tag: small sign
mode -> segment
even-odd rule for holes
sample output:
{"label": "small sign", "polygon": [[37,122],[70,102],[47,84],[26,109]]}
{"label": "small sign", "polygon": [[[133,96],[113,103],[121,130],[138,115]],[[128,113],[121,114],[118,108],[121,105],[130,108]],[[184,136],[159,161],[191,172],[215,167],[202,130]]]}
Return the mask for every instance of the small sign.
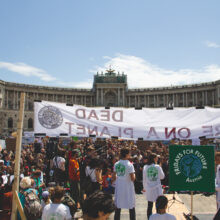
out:
{"label": "small sign", "polygon": [[170,145],[169,148],[169,183],[170,191],[178,191],[187,190],[192,191],[211,192],[215,192],[215,182],[214,159],[214,146],[188,146]]}

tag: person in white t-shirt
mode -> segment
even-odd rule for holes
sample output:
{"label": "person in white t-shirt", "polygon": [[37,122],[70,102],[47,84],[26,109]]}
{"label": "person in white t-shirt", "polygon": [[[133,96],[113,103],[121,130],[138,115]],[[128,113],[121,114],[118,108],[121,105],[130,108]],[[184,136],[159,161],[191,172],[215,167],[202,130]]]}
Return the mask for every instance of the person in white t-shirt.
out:
{"label": "person in white t-shirt", "polygon": [[114,167],[113,182],[116,178],[115,185],[115,201],[116,209],[115,213],[114,220],[120,220],[120,215],[121,209],[129,209],[130,219],[130,220],[134,220],[136,219],[135,208],[135,191],[134,187],[135,173],[134,167],[132,163],[128,160],[130,157],[130,150],[127,148],[123,148],[120,152],[121,159],[117,162],[115,163]]}
{"label": "person in white t-shirt", "polygon": [[151,153],[148,159],[148,164],[144,166],[143,171],[143,192],[145,193],[148,204],[147,214],[148,220],[151,214],[152,214],[153,204],[156,200],[158,196],[163,195],[162,187],[161,185],[161,181],[159,181],[165,177],[165,176],[163,171],[161,167],[157,164],[158,158],[156,154],[155,153]]}
{"label": "person in white t-shirt", "polygon": [[166,213],[167,205],[168,205],[168,201],[167,197],[162,195],[163,196],[159,196],[156,201],[156,209],[157,213],[152,215],[151,215],[149,220],[176,220],[176,217],[173,215]]}
{"label": "person in white t-shirt", "polygon": [[54,157],[53,160],[54,175],[54,179],[57,184],[59,185],[63,185],[65,181],[65,163],[66,161],[63,156],[63,152],[59,151],[57,156]]}
{"label": "person in white t-shirt", "polygon": [[42,219],[43,220],[59,219],[60,220],[71,220],[72,218],[69,207],[68,207],[61,203],[61,200],[64,194],[64,188],[59,186],[58,186],[51,190],[51,197],[52,203],[45,206],[43,210]]}

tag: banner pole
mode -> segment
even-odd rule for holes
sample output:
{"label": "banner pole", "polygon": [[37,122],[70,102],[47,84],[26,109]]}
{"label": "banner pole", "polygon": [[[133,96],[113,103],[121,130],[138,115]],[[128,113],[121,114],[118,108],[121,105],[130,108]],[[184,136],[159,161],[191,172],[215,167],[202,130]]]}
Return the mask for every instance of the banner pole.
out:
{"label": "banner pole", "polygon": [[191,220],[193,220],[193,191],[191,191]]}
{"label": "banner pole", "polygon": [[20,105],[19,118],[17,126],[17,133],[16,142],[15,161],[14,177],[13,192],[13,197],[12,208],[12,212],[11,219],[13,220],[17,219],[17,209],[16,196],[16,192],[19,192],[19,186],[20,168],[20,164],[21,150],[22,138],[23,124],[24,112],[25,94],[23,91],[21,94],[20,101]]}

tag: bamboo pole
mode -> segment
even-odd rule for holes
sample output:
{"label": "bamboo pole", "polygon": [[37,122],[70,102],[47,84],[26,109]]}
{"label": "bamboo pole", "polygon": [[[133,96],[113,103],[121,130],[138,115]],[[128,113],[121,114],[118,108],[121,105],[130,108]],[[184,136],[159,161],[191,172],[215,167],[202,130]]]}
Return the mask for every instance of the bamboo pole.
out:
{"label": "bamboo pole", "polygon": [[193,191],[191,191],[191,220],[193,220]]}
{"label": "bamboo pole", "polygon": [[14,177],[13,192],[13,196],[12,211],[11,220],[16,220],[17,216],[17,209],[16,196],[16,192],[19,192],[19,186],[20,168],[20,162],[21,152],[22,136],[23,126],[24,110],[25,98],[25,94],[23,91],[21,94],[20,101],[20,105],[19,118],[17,126],[17,134],[16,143],[15,160],[15,164]]}

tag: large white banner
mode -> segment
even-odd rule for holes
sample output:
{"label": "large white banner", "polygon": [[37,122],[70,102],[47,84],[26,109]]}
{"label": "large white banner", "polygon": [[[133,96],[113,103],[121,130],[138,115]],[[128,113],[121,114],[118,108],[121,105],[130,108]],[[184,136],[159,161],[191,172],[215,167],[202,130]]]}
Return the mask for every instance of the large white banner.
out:
{"label": "large white banner", "polygon": [[207,107],[205,109],[185,108],[175,108],[172,110],[167,110],[164,108],[160,108],[154,109],[144,108],[141,110],[136,110],[133,108],[114,108],[106,109],[103,107],[93,107],[89,108],[77,105],[71,106],[66,106],[66,104],[43,101],[41,102],[35,102],[35,133],[45,133],[49,136],[58,136],[62,133],[65,133],[71,136],[78,136],[87,137],[90,135],[95,135],[98,137],[108,138],[112,136],[116,136],[120,138],[129,139],[135,139],[142,138],[145,140],[167,140],[175,138],[186,139],[194,139],[203,136],[210,138],[220,136],[220,109]]}

